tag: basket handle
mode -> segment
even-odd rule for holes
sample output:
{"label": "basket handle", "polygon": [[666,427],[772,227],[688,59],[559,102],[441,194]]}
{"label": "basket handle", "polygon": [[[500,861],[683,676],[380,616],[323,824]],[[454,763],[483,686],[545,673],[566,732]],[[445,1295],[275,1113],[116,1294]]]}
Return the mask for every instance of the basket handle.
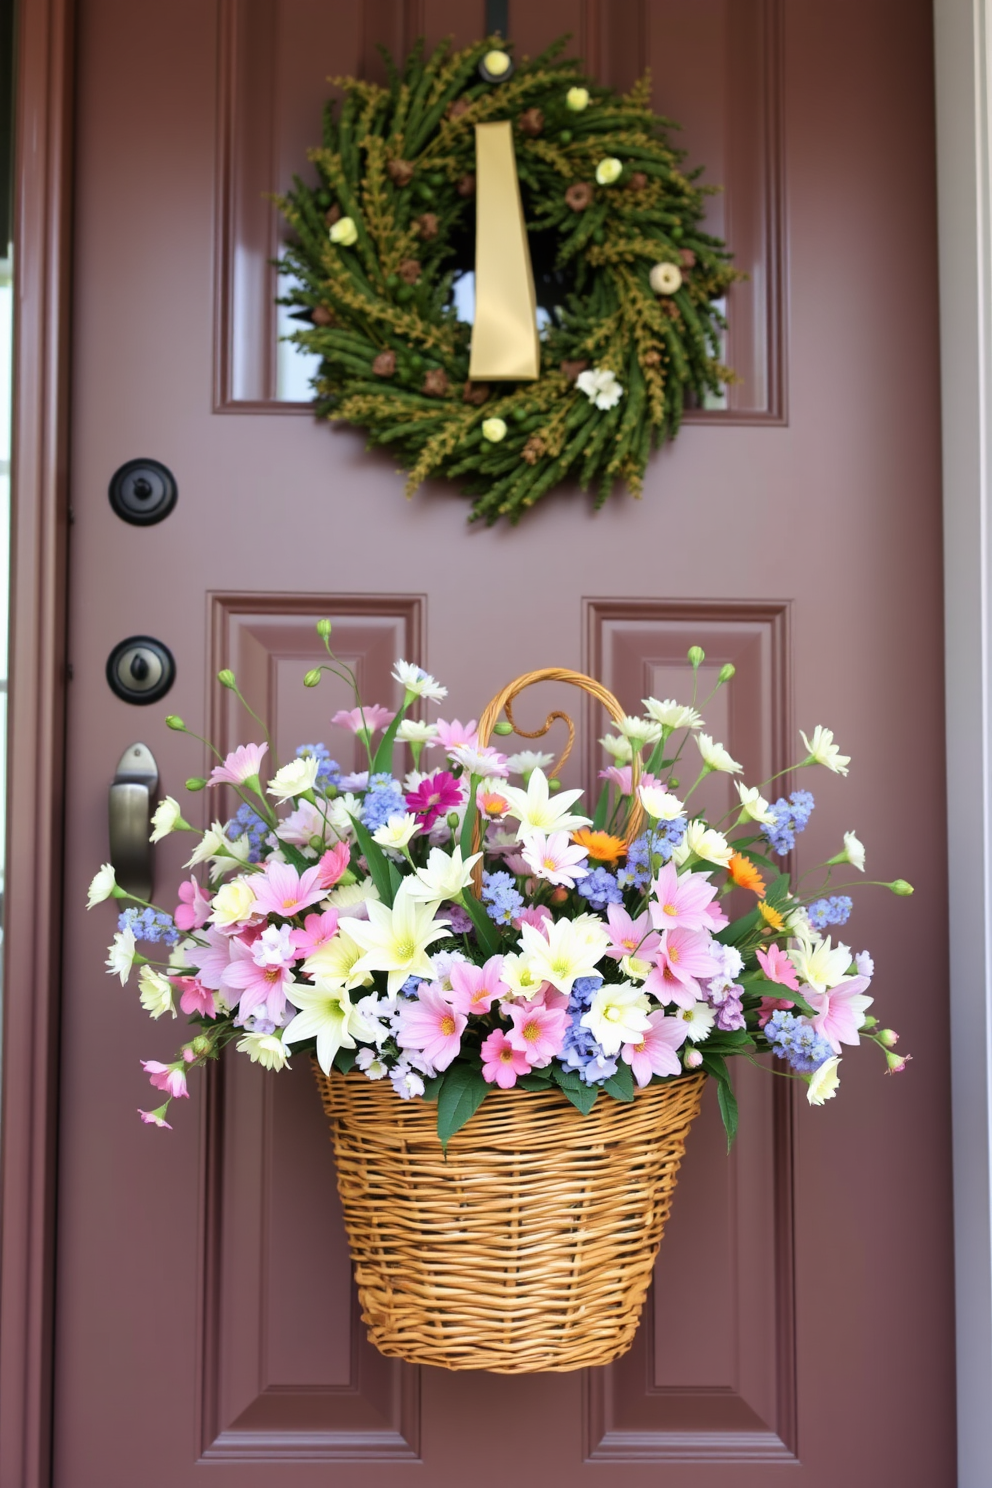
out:
{"label": "basket handle", "polygon": [[[625,716],[624,711],[614,695],[591,676],[569,669],[551,667],[522,674],[503,688],[486,707],[479,722],[478,739],[480,748],[488,745],[494,725],[504,712],[516,735],[527,740],[544,736],[556,720],[562,720],[567,726],[568,736],[565,747],[552,768],[552,778],[557,776],[570,755],[575,740],[575,724],[568,714],[560,710],[550,712],[543,725],[534,731],[524,730],[515,723],[512,710],[513,701],[523,689],[532,684],[544,681],[564,682],[579,687],[602,704],[614,722],[621,723]],[[625,846],[629,846],[640,834],[645,816],[637,791],[641,768],[640,755],[635,751],[632,756],[632,783],[629,812],[624,837]],[[481,817],[476,809],[471,848],[472,853],[479,852],[483,830]],[[481,897],[482,879],[482,860],[473,867],[472,884],[476,898]]]}

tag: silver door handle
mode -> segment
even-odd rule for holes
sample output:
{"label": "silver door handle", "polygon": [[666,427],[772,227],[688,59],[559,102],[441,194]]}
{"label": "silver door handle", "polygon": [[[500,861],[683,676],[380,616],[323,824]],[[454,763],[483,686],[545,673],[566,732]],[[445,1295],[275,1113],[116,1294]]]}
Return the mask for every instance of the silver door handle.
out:
{"label": "silver door handle", "polygon": [[118,884],[128,892],[143,900],[150,900],[154,886],[153,849],[149,839],[153,795],[157,794],[159,777],[157,764],[150,750],[142,743],[135,743],[126,749],[119,762],[109,793],[109,824],[110,856]]}

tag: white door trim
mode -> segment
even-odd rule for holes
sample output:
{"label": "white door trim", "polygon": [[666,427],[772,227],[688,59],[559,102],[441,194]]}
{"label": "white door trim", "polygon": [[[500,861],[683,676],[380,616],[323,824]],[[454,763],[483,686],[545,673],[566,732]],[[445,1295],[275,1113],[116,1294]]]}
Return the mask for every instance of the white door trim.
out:
{"label": "white door trim", "polygon": [[943,443],[945,611],[954,1200],[955,1232],[959,1488],[986,1488],[992,1476],[992,1104],[990,1041],[992,1010],[992,634],[990,627],[990,434],[992,430],[992,124],[992,0],[934,0],[936,81]]}

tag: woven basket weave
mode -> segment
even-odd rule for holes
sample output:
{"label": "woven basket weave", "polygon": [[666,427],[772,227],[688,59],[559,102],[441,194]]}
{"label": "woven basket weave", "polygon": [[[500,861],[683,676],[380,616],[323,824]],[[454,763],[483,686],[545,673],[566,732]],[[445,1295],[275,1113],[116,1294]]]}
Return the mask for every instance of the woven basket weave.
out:
{"label": "woven basket weave", "polygon": [[316,1069],[323,1103],[331,1122],[340,1192],[364,1321],[378,1351],[413,1363],[508,1373],[569,1370],[608,1363],[628,1350],[636,1330],[671,1202],[690,1124],[698,1111],[705,1077],[696,1074],[640,1089],[630,1104],[602,1097],[585,1117],[558,1092],[493,1091],[470,1122],[451,1139],[445,1159],[436,1132],[436,1106],[397,1098],[389,1082],[372,1082],[356,1072],[326,1076]]}

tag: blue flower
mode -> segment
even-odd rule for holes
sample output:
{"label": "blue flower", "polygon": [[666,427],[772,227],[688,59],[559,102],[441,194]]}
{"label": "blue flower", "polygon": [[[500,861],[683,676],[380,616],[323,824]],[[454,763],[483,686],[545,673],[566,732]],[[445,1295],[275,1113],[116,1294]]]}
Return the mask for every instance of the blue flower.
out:
{"label": "blue flower", "polygon": [[296,757],[310,756],[316,758],[319,762],[316,780],[318,785],[325,789],[330,787],[339,788],[343,776],[338,762],[331,758],[329,751],[323,743],[300,745],[296,751]]}
{"label": "blue flower", "polygon": [[807,913],[811,925],[818,930],[822,930],[831,925],[843,925],[848,921],[853,907],[853,902],[849,896],[841,895],[818,900],[808,906]]}
{"label": "blue flower", "polygon": [[362,809],[362,822],[371,833],[385,824],[391,816],[405,814],[407,808],[404,794],[400,783],[387,773],[378,773],[371,776]]}
{"label": "blue flower", "polygon": [[[617,1073],[618,1065],[617,1060],[608,1056],[594,1037],[590,1029],[580,1024],[581,1010],[577,1010],[566,1030],[560,1059],[565,1067],[577,1070],[586,1085],[603,1083]],[[600,980],[596,978],[582,979],[587,982]]]}
{"label": "blue flower", "polygon": [[604,867],[600,866],[588,873],[586,877],[577,883],[577,893],[587,899],[592,909],[602,912],[609,904],[622,903],[623,896],[615,876]]}
{"label": "blue flower", "polygon": [[580,1015],[588,1010],[595,992],[603,985],[603,979],[598,976],[591,976],[574,979],[568,1005],[568,1013]]}
{"label": "blue flower", "polygon": [[490,872],[483,874],[482,899],[489,917],[498,923],[509,924],[519,915],[524,903],[523,897],[518,891],[513,876],[506,872]]}
{"label": "blue flower", "polygon": [[245,802],[238,809],[233,818],[226,824],[225,835],[233,842],[247,832],[249,842],[249,862],[258,862],[270,829],[269,825]]}
{"label": "blue flower", "polygon": [[763,824],[761,830],[778,853],[782,856],[794,847],[796,834],[802,831],[807,824],[814,805],[814,798],[809,791],[797,790],[788,799],[781,797],[769,807],[775,819],[774,824]]}
{"label": "blue flower", "polygon": [[135,907],[129,907],[120,914],[118,920],[119,932],[130,928],[137,941],[173,945],[179,940],[179,932],[170,915],[156,911],[150,907],[140,910]]}
{"label": "blue flower", "polygon": [[625,866],[617,872],[617,883],[622,888],[644,889],[652,877],[651,858],[655,855],[665,862],[670,859],[673,851],[682,842],[688,824],[683,817],[670,822],[657,822],[654,828],[634,841],[627,850]]}
{"label": "blue flower", "polygon": [[787,1011],[777,1010],[764,1027],[764,1034],[776,1054],[787,1061],[794,1070],[801,1073],[811,1073],[833,1055],[833,1048],[808,1022]]}

